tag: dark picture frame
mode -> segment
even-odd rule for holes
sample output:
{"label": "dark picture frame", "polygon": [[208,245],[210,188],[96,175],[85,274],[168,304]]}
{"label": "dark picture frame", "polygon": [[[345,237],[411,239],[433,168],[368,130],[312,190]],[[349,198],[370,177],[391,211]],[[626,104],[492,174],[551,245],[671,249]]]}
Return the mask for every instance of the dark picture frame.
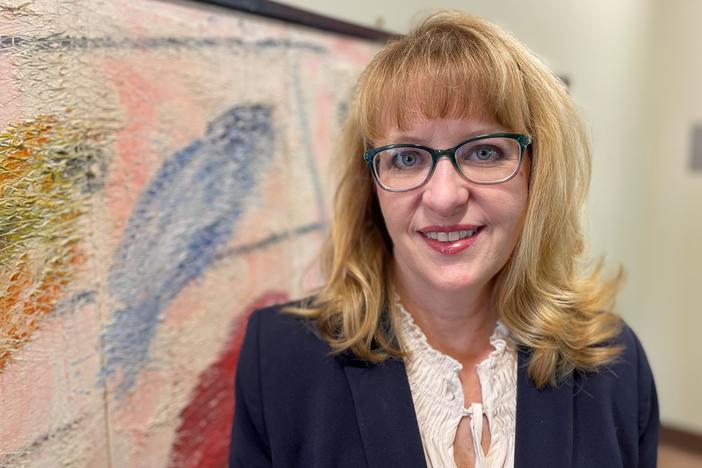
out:
{"label": "dark picture frame", "polygon": [[363,26],[311,12],[309,11],[267,0],[196,0],[202,3],[225,7],[232,9],[301,25],[322,30],[359,38],[383,42],[396,36],[388,32],[373,28]]}

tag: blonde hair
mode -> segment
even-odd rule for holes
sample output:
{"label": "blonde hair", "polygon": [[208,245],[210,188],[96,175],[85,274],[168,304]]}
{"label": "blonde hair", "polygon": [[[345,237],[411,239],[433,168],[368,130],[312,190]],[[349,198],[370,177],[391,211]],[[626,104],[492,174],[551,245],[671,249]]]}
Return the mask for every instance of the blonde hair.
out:
{"label": "blonde hair", "polygon": [[392,246],[377,202],[371,177],[362,155],[391,123],[404,130],[418,118],[458,118],[479,113],[490,115],[511,131],[531,134],[529,197],[523,232],[510,259],[497,276],[492,303],[517,344],[530,349],[528,373],[538,387],[554,385],[575,370],[592,371],[614,360],[622,350],[613,343],[621,327],[619,318],[610,312],[622,273],[610,281],[601,280],[600,265],[583,275],[585,247],[580,220],[590,178],[590,148],[584,127],[563,83],[517,40],[486,20],[458,12],[440,12],[428,18],[408,35],[389,42],[374,58],[359,79],[338,154],[341,176],[335,197],[330,231],[323,248],[321,263],[326,282],[309,305],[289,310],[316,320],[321,335],[336,353],[350,349],[358,358],[375,362],[402,355],[396,335],[392,277]]}

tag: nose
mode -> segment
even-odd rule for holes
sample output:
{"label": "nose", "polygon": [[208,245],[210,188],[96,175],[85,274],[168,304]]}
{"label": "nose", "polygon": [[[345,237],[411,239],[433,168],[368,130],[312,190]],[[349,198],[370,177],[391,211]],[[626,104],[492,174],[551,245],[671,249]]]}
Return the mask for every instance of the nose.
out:
{"label": "nose", "polygon": [[422,201],[426,206],[440,216],[447,218],[454,216],[461,210],[465,208],[470,196],[469,189],[469,182],[464,179],[456,170],[449,158],[441,158],[437,163],[431,178],[423,188]]}

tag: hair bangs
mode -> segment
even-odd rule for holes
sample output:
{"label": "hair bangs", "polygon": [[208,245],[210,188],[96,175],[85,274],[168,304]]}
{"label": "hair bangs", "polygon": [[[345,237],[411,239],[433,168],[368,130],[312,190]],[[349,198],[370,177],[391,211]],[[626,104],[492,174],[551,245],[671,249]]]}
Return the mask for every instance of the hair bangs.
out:
{"label": "hair bangs", "polygon": [[402,131],[408,130],[416,121],[444,118],[463,118],[477,116],[493,118],[508,131],[523,132],[528,131],[528,105],[522,74],[516,62],[509,56],[505,57],[484,39],[443,31],[442,34],[427,35],[427,40],[410,42],[400,39],[376,56],[361,79],[357,91],[357,113],[359,129],[367,146],[371,146],[391,128],[396,128]]}

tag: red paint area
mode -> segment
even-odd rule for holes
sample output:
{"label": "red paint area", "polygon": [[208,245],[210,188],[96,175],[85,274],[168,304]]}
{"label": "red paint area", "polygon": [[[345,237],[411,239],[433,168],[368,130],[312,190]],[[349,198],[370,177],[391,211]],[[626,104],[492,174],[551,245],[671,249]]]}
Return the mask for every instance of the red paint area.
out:
{"label": "red paint area", "polygon": [[185,468],[206,467],[226,467],[228,462],[231,428],[234,412],[234,378],[240,350],[244,337],[247,323],[250,315],[254,310],[270,305],[287,301],[287,293],[276,291],[263,294],[247,307],[245,312],[233,322],[231,338],[217,360],[201,373],[191,399],[180,415],[181,422],[176,432],[176,438],[171,450],[171,467]]}

